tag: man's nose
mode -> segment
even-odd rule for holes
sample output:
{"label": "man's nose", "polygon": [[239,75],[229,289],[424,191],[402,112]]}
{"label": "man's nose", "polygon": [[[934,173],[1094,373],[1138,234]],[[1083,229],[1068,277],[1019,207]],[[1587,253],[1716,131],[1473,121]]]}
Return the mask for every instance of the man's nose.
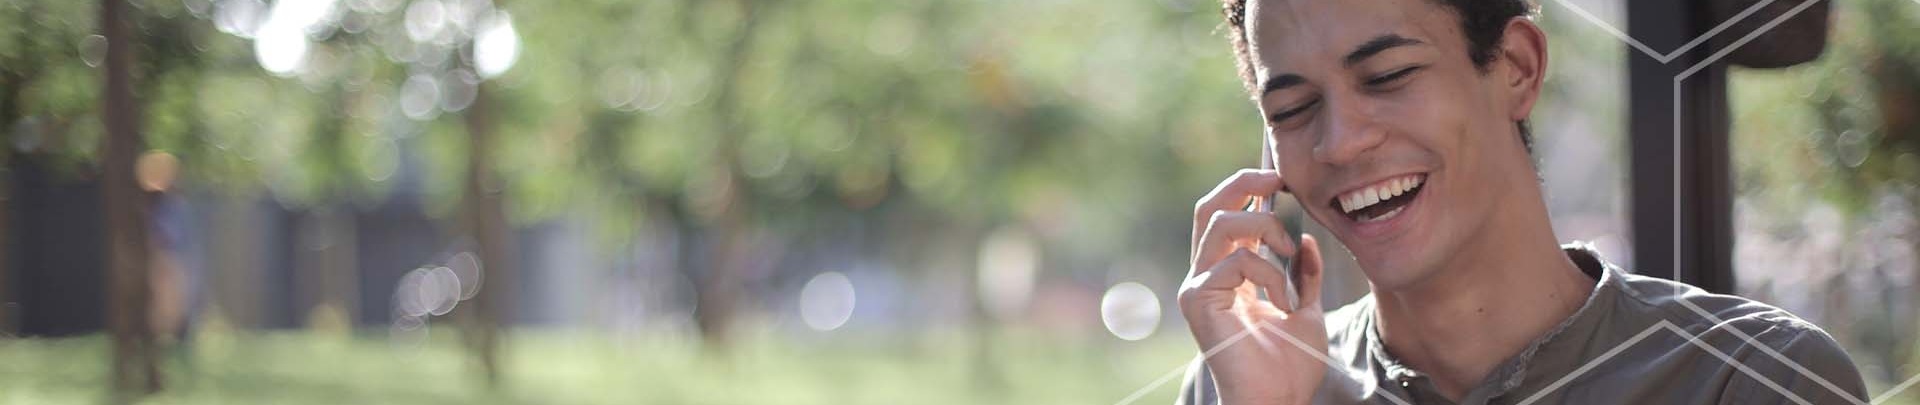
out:
{"label": "man's nose", "polygon": [[1357,100],[1350,97],[1346,101],[1327,99],[1328,123],[1314,149],[1315,158],[1322,163],[1340,165],[1351,163],[1368,151],[1376,147],[1384,141],[1387,129],[1378,119],[1377,109],[1363,100]]}

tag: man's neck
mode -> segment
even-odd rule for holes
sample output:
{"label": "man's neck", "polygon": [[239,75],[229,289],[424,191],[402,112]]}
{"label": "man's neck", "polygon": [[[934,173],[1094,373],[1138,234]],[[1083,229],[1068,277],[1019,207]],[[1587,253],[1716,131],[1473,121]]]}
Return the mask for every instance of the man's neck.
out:
{"label": "man's neck", "polygon": [[1480,383],[1497,367],[1576,312],[1596,285],[1560,249],[1550,227],[1543,202],[1535,201],[1523,204],[1517,215],[1496,215],[1483,232],[1426,281],[1391,291],[1376,291],[1379,333],[1389,351],[1416,370],[1426,373],[1445,397],[1458,400]]}

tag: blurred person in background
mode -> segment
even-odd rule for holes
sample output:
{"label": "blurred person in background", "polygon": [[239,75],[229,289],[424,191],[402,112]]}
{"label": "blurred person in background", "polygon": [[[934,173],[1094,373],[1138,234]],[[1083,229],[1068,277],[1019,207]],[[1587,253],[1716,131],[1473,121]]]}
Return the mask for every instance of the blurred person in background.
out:
{"label": "blurred person in background", "polygon": [[153,201],[149,249],[151,303],[148,308],[150,325],[153,334],[162,344],[171,346],[185,341],[190,331],[189,327],[198,309],[201,275],[195,266],[189,265],[184,253],[189,251],[191,221],[186,199],[178,194],[175,188],[179,171],[179,160],[169,153],[155,151],[144,154],[136,161],[136,176],[143,190],[151,194]]}
{"label": "blurred person in background", "polygon": [[[1244,83],[1261,115],[1276,170],[1240,170],[1196,203],[1190,267],[1178,301],[1205,359],[1191,370],[1179,402],[1197,404],[1414,403],[1418,404],[1561,403],[1849,403],[1866,399],[1863,381],[1850,358],[1825,331],[1783,310],[1736,296],[1712,294],[1681,283],[1630,274],[1584,243],[1560,244],[1552,228],[1533,159],[1527,122],[1548,70],[1547,37],[1531,18],[1536,7],[1526,0],[1223,0],[1228,36]],[[1276,214],[1243,210],[1254,198],[1290,194],[1311,217],[1351,250],[1373,293],[1328,313],[1319,296],[1323,265],[1319,243],[1303,233],[1296,244]],[[1300,296],[1297,309],[1278,298],[1290,282],[1277,264],[1253,253],[1261,245],[1292,259]]]}

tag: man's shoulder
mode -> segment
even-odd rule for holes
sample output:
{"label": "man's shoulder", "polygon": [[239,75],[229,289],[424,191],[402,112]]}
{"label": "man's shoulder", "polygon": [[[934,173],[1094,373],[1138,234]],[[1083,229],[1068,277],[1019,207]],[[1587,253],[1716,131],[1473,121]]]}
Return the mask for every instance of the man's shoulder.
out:
{"label": "man's shoulder", "polygon": [[1674,281],[1619,272],[1622,296],[1615,310],[1636,314],[1653,327],[1670,326],[1675,335],[1666,340],[1674,342],[1674,351],[1711,350],[1721,352],[1714,357],[1684,356],[1672,358],[1717,359],[1738,371],[1728,383],[1725,393],[1743,397],[1747,402],[1774,403],[1788,392],[1817,404],[1844,400],[1841,395],[1864,396],[1864,387],[1855,365],[1837,340],[1817,326],[1783,309],[1741,296],[1713,293]]}
{"label": "man's shoulder", "polygon": [[[1729,328],[1739,336],[1755,336],[1762,334],[1781,339],[1817,339],[1838,346],[1822,329],[1784,309],[1741,296],[1715,293],[1687,284],[1671,280],[1635,274],[1607,260],[1590,243],[1574,242],[1562,247],[1589,275],[1600,279],[1600,289],[1596,290],[1595,297],[1610,296],[1601,301],[1606,308],[1600,308],[1603,317],[1612,319],[1611,324],[1632,329],[1658,327],[1663,323],[1688,335],[1695,335]],[[1739,339],[1750,343],[1757,339]]]}
{"label": "man's shoulder", "polygon": [[1809,333],[1830,339],[1819,327],[1781,308],[1741,296],[1714,293],[1689,285],[1669,280],[1623,272],[1619,272],[1622,299],[1618,309],[1644,314],[1650,318],[1663,320],[1680,329],[1695,333],[1731,328],[1750,334],[1766,332],[1771,335],[1796,336]]}

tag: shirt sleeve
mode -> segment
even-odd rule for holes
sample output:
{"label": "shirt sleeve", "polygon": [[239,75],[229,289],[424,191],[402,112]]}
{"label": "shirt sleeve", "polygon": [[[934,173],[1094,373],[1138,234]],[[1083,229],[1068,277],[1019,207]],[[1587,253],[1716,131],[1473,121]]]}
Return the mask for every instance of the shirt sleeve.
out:
{"label": "shirt sleeve", "polygon": [[1775,352],[1771,354],[1752,346],[1733,354],[1749,370],[1736,370],[1721,396],[1725,404],[1802,404],[1863,404],[1870,400],[1866,395],[1863,379],[1848,355],[1832,337],[1815,327],[1797,322],[1773,327],[1753,338]]}

